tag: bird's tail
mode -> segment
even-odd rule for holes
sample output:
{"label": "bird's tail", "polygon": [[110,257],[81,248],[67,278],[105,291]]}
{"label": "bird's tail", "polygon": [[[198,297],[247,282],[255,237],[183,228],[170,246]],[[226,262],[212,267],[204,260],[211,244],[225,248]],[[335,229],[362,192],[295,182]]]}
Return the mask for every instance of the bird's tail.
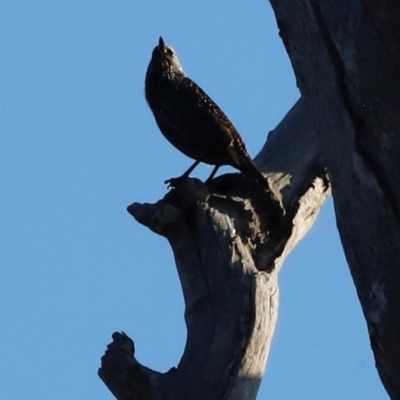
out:
{"label": "bird's tail", "polygon": [[239,161],[239,168],[241,172],[245,175],[253,177],[260,186],[261,187],[265,190],[269,192],[271,192],[270,186],[267,179],[264,176],[258,169],[253,162],[250,157],[241,157]]}
{"label": "bird's tail", "polygon": [[279,203],[283,211],[284,211],[281,194],[276,191],[269,183],[267,179],[255,165],[253,161],[252,161],[250,157],[241,157],[239,161],[239,168],[241,172],[245,175],[253,177],[261,188],[270,193],[274,199]]}

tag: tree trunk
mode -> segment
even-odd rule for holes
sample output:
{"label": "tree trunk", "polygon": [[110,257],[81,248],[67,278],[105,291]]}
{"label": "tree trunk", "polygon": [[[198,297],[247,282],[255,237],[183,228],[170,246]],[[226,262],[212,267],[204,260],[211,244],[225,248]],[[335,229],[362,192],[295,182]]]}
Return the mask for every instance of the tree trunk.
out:
{"label": "tree trunk", "polygon": [[367,324],[378,371],[385,388],[392,399],[400,399],[400,231],[400,141],[399,137],[400,121],[400,3],[394,0],[378,1],[349,0],[345,1],[317,0],[300,1],[286,0],[270,0],[276,15],[281,35],[292,62],[298,84],[321,143],[323,165],[327,166],[331,183],[338,228],[345,253],[355,284]]}
{"label": "tree trunk", "polygon": [[188,333],[186,347],[179,365],[163,375],[139,364],[134,357],[134,342],[124,334],[116,333],[103,358],[99,375],[118,399],[182,400],[255,399],[264,371],[278,313],[278,292],[277,275],[286,257],[313,224],[330,190],[325,174],[327,169],[332,187],[338,228],[367,324],[379,374],[391,398],[400,400],[400,276],[398,265],[400,258],[400,141],[396,132],[400,126],[400,26],[400,5],[397,1],[327,0],[271,0],[282,39],[291,59],[302,97],[268,138],[267,143],[254,161],[281,192],[286,211],[286,215],[250,181],[239,175],[226,175],[216,179],[208,186],[194,179],[188,180],[155,204],[133,204],[127,209],[136,220],[168,239],[173,249],[186,304],[185,317]]}

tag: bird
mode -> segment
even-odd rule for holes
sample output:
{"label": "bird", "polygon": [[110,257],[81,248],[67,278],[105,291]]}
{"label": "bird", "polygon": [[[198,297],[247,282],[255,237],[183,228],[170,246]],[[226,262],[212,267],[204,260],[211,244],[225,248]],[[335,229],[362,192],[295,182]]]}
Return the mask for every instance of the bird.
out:
{"label": "bird", "polygon": [[[226,165],[233,167],[245,175],[253,178],[266,192],[272,192],[267,180],[254,164],[238,131],[222,110],[218,106],[197,84],[186,75],[176,53],[172,47],[166,45],[162,37],[160,37],[158,44],[154,49],[147,70],[145,80],[145,97],[160,131],[171,144],[181,152],[195,161],[183,175],[176,179],[187,178],[200,162],[215,166],[206,182],[210,182],[220,167]],[[165,182],[170,183],[174,178]]]}

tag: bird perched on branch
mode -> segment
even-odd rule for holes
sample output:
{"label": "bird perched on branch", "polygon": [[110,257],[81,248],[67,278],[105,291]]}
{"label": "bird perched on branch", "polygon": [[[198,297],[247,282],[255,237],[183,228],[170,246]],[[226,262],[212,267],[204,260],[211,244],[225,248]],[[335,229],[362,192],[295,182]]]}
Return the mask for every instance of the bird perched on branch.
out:
{"label": "bird perched on branch", "polygon": [[254,178],[263,189],[270,191],[268,183],[266,179],[254,164],[247,151],[244,143],[239,133],[224,113],[202,89],[186,75],[174,50],[165,44],[161,36],[158,45],[154,48],[145,78],[145,93],[146,99],[154,115],[157,125],[162,133],[170,143],[187,156],[196,161],[180,178],[186,178],[200,162],[216,166],[207,181],[212,179],[220,166],[227,165],[234,167],[246,175]]}

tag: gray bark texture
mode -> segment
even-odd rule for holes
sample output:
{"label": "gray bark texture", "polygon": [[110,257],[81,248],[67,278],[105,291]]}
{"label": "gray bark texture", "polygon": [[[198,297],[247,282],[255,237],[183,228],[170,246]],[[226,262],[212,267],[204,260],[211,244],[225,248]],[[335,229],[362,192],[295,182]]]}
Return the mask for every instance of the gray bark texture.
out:
{"label": "gray bark texture", "polygon": [[312,226],[324,201],[332,189],[339,232],[367,324],[378,372],[391,399],[400,399],[400,230],[400,141],[397,134],[400,124],[400,5],[396,0],[377,1],[347,0],[270,0],[276,16],[279,31],[292,63],[302,97],[270,135],[255,162],[282,195],[286,214],[248,179],[238,174],[223,175],[206,185],[195,179],[187,179],[155,204],[132,204],[127,210],[137,221],[168,240],[173,250],[185,300],[185,318],[187,329],[187,343],[179,365],[164,374],[148,369],[136,360],[133,340],[123,333],[115,333],[102,359],[99,375],[118,400],[220,400],[255,400],[264,371],[277,318],[279,300],[278,273],[286,257]]}
{"label": "gray bark texture", "polygon": [[147,369],[134,358],[134,343],[125,333],[113,333],[113,340],[102,359],[99,375],[117,399],[179,400],[186,399],[211,400],[215,399],[246,400],[255,399],[264,371],[277,319],[279,298],[278,273],[286,257],[313,224],[324,201],[330,192],[325,170],[321,163],[318,137],[308,116],[305,102],[300,100],[269,136],[266,144],[254,161],[282,194],[286,212],[250,179],[238,174],[228,174],[215,179],[207,186],[196,179],[187,179],[155,204],[132,204],[127,210],[137,221],[168,240],[173,250],[185,301],[185,318],[187,329],[187,340],[184,353],[178,366],[163,374]]}

